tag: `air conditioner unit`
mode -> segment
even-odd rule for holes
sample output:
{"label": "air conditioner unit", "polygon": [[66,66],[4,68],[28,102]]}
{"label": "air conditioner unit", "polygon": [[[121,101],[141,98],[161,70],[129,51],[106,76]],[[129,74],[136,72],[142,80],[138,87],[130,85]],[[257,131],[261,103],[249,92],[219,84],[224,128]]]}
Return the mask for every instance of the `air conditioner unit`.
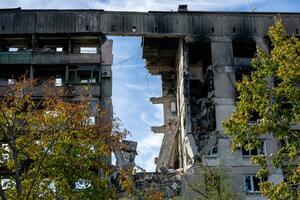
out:
{"label": "air conditioner unit", "polygon": [[102,77],[106,78],[111,77],[111,72],[109,71],[103,71],[102,73]]}

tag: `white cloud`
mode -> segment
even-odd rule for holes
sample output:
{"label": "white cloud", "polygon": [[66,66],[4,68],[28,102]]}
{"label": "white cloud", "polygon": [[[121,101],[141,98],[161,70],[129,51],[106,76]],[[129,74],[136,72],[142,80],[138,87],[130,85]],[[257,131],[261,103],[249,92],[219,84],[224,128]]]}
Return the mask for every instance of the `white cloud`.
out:
{"label": "white cloud", "polygon": [[148,171],[154,171],[155,169],[154,159],[159,155],[157,153],[159,150],[162,142],[163,136],[162,134],[147,134],[147,136],[140,140],[138,144],[138,148],[137,148],[139,156],[138,157],[136,160],[136,164],[139,166],[141,166]]}

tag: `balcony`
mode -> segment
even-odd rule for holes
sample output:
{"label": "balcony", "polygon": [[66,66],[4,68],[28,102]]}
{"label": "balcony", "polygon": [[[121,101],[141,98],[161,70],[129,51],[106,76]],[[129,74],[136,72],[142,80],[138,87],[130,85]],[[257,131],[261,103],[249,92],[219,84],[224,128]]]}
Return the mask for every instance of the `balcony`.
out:
{"label": "balcony", "polygon": [[101,54],[98,53],[92,54],[68,53],[62,52],[57,53],[53,52],[44,53],[22,52],[0,52],[0,64],[97,64],[110,65],[112,64],[109,60],[104,58],[101,61]]}
{"label": "balcony", "polygon": [[[65,89],[66,93],[65,93],[67,97],[85,96],[89,96],[90,95],[96,97],[100,97],[101,86],[99,85],[69,85],[65,86],[58,87],[60,88],[62,87]],[[31,94],[35,97],[42,97],[44,93],[43,91],[43,87],[41,86],[35,86],[31,89],[28,89],[28,93],[33,93]],[[0,86],[0,96],[4,96],[7,94],[9,94],[9,92],[11,89],[11,87],[9,86]]]}

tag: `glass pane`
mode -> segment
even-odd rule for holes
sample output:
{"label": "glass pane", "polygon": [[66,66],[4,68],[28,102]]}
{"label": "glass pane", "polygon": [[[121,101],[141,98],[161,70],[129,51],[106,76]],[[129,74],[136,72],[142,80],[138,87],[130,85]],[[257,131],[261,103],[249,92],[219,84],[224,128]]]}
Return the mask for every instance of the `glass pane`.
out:
{"label": "glass pane", "polygon": [[251,176],[246,176],[244,177],[245,179],[244,178],[245,184],[245,188],[246,192],[252,191],[251,182]]}
{"label": "glass pane", "polygon": [[253,191],[260,191],[258,183],[259,184],[261,181],[259,180],[261,179],[254,176],[253,177]]}

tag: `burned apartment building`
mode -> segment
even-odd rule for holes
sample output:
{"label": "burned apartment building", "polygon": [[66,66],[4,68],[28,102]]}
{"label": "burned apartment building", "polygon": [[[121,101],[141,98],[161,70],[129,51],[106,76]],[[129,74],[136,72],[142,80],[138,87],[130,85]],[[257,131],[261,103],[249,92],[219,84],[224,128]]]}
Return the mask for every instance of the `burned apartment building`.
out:
{"label": "burned apartment building", "polygon": [[[73,95],[80,92],[81,84],[89,84],[92,96],[97,100],[106,103],[110,106],[111,90],[111,41],[105,39],[105,35],[134,36],[142,36],[143,57],[146,61],[146,66],[150,74],[161,76],[162,82],[162,96],[149,99],[153,104],[163,104],[164,122],[161,126],[151,127],[154,133],[165,134],[159,156],[156,160],[158,173],[165,169],[182,170],[182,190],[188,197],[187,185],[197,178],[197,166],[200,162],[212,167],[223,166],[229,169],[234,188],[243,195],[244,199],[262,199],[257,186],[260,180],[254,177],[260,166],[251,165],[249,159],[250,155],[267,155],[277,151],[279,147],[278,141],[270,134],[266,134],[262,139],[263,148],[250,151],[241,150],[232,153],[230,138],[224,134],[222,123],[234,110],[238,94],[235,88],[235,83],[252,70],[250,61],[255,55],[257,47],[267,53],[271,48],[267,32],[269,27],[274,21],[274,17],[279,17],[286,23],[288,35],[294,35],[299,36],[300,22],[300,13],[219,12],[189,12],[186,6],[179,6],[178,12],[162,12],[153,11],[145,12],[116,12],[100,10],[38,10],[4,9],[0,10],[0,69],[1,89],[12,83],[20,74],[25,73],[31,78],[45,79],[55,75],[58,85],[69,86],[75,89]],[[283,181],[283,173],[281,169],[277,169],[269,163],[271,168],[269,180],[275,182]],[[257,119],[253,118],[250,123],[256,123]]]}
{"label": "burned apartment building", "polygon": [[[112,40],[108,40],[105,35],[99,34],[92,34],[78,35],[66,34],[29,33],[27,34],[1,34],[0,39],[0,95],[5,95],[8,88],[17,81],[20,77],[25,75],[27,78],[36,80],[38,83],[33,90],[33,94],[34,98],[41,98],[43,95],[42,87],[48,80],[53,79],[56,87],[62,87],[67,91],[66,95],[71,100],[76,100],[82,95],[86,95],[94,106],[98,104],[102,105],[111,112],[112,110],[111,100],[112,90],[111,68],[112,62]],[[22,23],[14,26],[26,29],[32,27],[31,23]],[[2,32],[12,30],[13,24],[2,25]],[[90,117],[91,123],[96,123],[97,115],[95,111],[95,116]],[[1,17],[2,24],[8,19]],[[22,15],[18,17],[22,20]],[[89,91],[85,91],[87,87]],[[88,29],[88,27],[83,28]]]}

